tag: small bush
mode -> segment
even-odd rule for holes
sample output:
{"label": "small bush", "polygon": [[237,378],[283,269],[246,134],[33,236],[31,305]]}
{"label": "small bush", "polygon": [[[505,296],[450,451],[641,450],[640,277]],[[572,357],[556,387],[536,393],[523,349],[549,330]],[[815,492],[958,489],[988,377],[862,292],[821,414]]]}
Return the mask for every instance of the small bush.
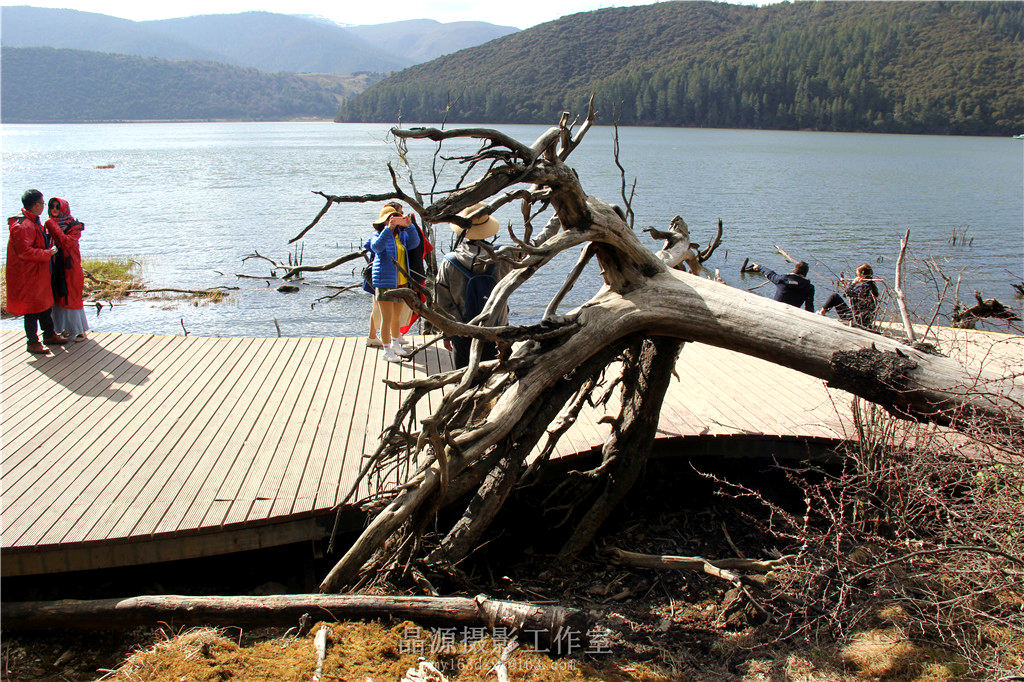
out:
{"label": "small bush", "polygon": [[82,266],[86,274],[85,281],[84,296],[89,299],[104,300],[119,300],[127,298],[130,290],[144,288],[144,281],[141,277],[141,264],[137,261],[125,258],[113,258],[109,259],[88,259],[83,261]]}

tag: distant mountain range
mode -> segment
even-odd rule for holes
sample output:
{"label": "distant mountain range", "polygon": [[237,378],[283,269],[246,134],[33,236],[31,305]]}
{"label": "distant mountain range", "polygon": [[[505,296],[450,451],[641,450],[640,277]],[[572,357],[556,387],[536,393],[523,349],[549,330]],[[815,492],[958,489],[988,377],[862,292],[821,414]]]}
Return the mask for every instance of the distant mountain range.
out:
{"label": "distant mountain range", "polygon": [[212,62],[173,60],[53,48],[13,48],[3,47],[0,66],[3,76],[0,86],[0,113],[3,123],[46,123],[145,120],[283,120],[299,118],[329,118],[337,112],[340,93],[344,92],[345,80],[360,77],[322,74],[305,76],[286,73],[266,73],[253,69]]}
{"label": "distant mountain range", "polygon": [[571,15],[400,71],[343,103],[338,121],[387,121],[434,122],[553,123],[564,109],[582,113],[593,93],[601,122],[616,120],[621,124],[995,135],[1013,135],[1024,129],[1024,3],[1020,2],[794,2],[755,7],[713,2],[661,2],[650,5],[612,8]]}
{"label": "distant mountain range", "polygon": [[413,20],[372,25],[343,27],[329,21],[315,18],[262,12],[194,16],[176,19],[137,22],[94,13],[11,5],[0,9],[0,42],[5,47],[51,47],[170,59],[215,61],[272,72],[321,73],[346,74],[393,71],[517,31],[517,29],[478,22],[441,23],[430,20]]}
{"label": "distant mountain range", "polygon": [[346,31],[394,55],[408,59],[410,65],[424,62],[471,47],[517,32],[520,29],[481,22],[459,22],[443,23],[429,19],[416,19],[372,25],[345,26]]}

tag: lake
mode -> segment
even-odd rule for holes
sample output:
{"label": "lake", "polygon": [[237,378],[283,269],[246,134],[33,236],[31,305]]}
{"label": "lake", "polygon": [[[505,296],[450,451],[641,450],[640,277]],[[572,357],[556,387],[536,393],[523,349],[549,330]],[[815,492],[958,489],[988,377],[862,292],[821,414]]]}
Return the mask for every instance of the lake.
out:
{"label": "lake", "polygon": [[[132,302],[88,314],[94,331],[179,334],[241,336],[273,336],[291,336],[364,334],[370,297],[358,290],[318,304],[317,299],[333,292],[322,284],[347,285],[358,280],[358,264],[311,276],[298,294],[281,294],[261,280],[236,278],[235,274],[266,275],[269,264],[241,259],[254,251],[284,262],[290,250],[287,241],[309,223],[323,204],[314,189],[337,195],[390,191],[386,162],[398,160],[385,125],[318,122],[256,123],[252,122],[2,126],[3,202],[7,216],[19,212],[21,192],[30,187],[68,199],[74,215],[86,225],[81,247],[85,257],[132,257],[141,262],[143,276],[152,287],[203,288],[221,285],[242,287],[223,304],[197,306],[179,302]],[[665,227],[677,213],[688,222],[694,240],[706,245],[720,217],[724,222],[724,243],[709,263],[731,284],[751,289],[764,280],[738,275],[745,257],[789,271],[774,245],[810,262],[819,306],[832,288],[827,281],[867,260],[890,286],[901,236],[911,228],[911,297],[925,318],[935,297],[934,283],[923,278],[923,258],[934,258],[952,278],[962,277],[961,298],[972,301],[975,288],[1019,309],[1010,284],[1024,278],[1024,143],[1014,139],[667,128],[621,128],[621,159],[630,178],[636,177],[636,227]],[[379,205],[336,205],[302,241],[303,263],[322,264],[354,249],[366,237]],[[588,193],[621,205],[620,178],[612,157],[613,129],[596,126],[570,158]],[[535,320],[576,256],[566,253],[512,298],[513,323]],[[432,144],[409,142],[421,190],[429,187]],[[583,302],[597,289],[600,280],[593,265],[563,308]],[[530,143],[545,127],[508,125],[500,129]],[[504,222],[522,223],[518,207],[507,207],[496,215]],[[459,166],[449,161],[439,186],[446,187]],[[450,229],[439,224],[439,248],[448,249]],[[21,319],[2,321],[3,329],[20,329]],[[966,243],[949,244],[952,233],[966,234]],[[468,150],[469,146],[446,147],[446,155]],[[645,234],[642,239],[656,251],[659,245]]]}

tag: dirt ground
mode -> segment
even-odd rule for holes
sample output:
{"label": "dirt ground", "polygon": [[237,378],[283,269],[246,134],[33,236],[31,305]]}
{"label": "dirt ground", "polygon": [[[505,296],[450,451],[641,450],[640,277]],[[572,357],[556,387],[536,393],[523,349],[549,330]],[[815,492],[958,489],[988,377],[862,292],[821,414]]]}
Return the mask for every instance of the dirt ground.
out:
{"label": "dirt ground", "polygon": [[[555,603],[587,611],[591,623],[588,639],[571,635],[549,646],[525,636],[507,655],[506,667],[512,680],[548,681],[563,680],[664,680],[837,681],[870,679],[926,682],[957,679],[962,667],[940,650],[907,641],[897,619],[883,615],[850,642],[779,641],[777,629],[759,625],[758,613],[726,582],[700,573],[629,568],[611,562],[607,550],[612,547],[639,552],[719,558],[736,555],[733,545],[750,558],[768,558],[783,551],[745,524],[741,517],[701,489],[699,476],[666,474],[656,466],[607,527],[593,550],[570,562],[558,562],[553,555],[560,535],[550,529],[552,525],[529,499],[505,511],[519,522],[499,519],[494,526],[504,530],[438,589],[444,594],[472,596],[483,592],[496,599]],[[316,668],[315,636],[319,627],[329,628],[327,653],[320,680],[400,680],[412,669],[421,672],[409,680],[500,680],[494,667],[514,639],[508,632],[466,628],[441,629],[403,621],[316,625],[300,637],[295,629],[202,628],[182,630],[166,624],[120,632],[51,632],[29,636],[4,634],[2,645],[3,680],[310,680]],[[429,663],[444,677],[434,676],[422,663]]]}

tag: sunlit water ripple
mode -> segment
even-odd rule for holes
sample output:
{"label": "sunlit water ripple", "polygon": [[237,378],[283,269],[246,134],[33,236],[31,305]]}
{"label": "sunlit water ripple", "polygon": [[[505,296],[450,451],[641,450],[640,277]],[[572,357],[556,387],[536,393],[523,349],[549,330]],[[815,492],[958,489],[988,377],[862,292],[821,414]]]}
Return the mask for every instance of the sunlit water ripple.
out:
{"label": "sunlit water ripple", "polygon": [[[290,239],[312,219],[323,203],[311,190],[340,194],[382,193],[391,189],[385,163],[398,160],[383,124],[285,123],[167,123],[3,126],[3,200],[8,216],[18,212],[21,191],[30,186],[70,200],[73,214],[87,225],[81,247],[86,257],[123,256],[139,259],[149,285],[195,289],[223,285],[242,287],[224,304],[204,306],[162,302],[130,303],[89,315],[93,330],[174,334],[241,336],[276,336],[275,318],[284,336],[363,335],[370,297],[357,291],[311,308],[316,299],[331,292],[320,286],[303,287],[297,294],[282,294],[258,280],[236,279],[235,273],[266,274],[267,265],[241,259],[255,250],[284,261]],[[622,162],[631,178],[636,175],[636,230],[649,225],[664,227],[676,213],[689,223],[694,240],[706,244],[719,217],[725,224],[724,243],[709,265],[720,270],[728,283],[749,288],[760,282],[737,274],[745,256],[785,269],[774,244],[812,262],[821,305],[831,286],[823,280],[867,260],[891,284],[899,238],[910,227],[914,257],[953,258],[948,274],[963,272],[962,297],[969,299],[974,288],[1018,307],[1010,283],[1022,279],[1024,244],[1024,143],[1012,139],[626,127],[620,131]],[[336,205],[304,240],[304,263],[323,263],[353,249],[367,236],[377,205]],[[612,129],[597,126],[571,158],[588,193],[621,204],[619,175],[612,161]],[[513,323],[535,320],[575,258],[570,252],[548,266],[512,299]],[[432,144],[412,142],[410,158],[422,189],[429,186]],[[345,267],[307,278],[307,282],[344,285],[355,282],[359,268]],[[599,287],[599,276],[593,266],[562,308],[582,303]],[[501,126],[504,131],[530,142],[545,128],[541,126]],[[926,284],[914,283],[910,294],[921,308],[935,296]],[[951,232],[966,229],[972,246],[949,246]],[[501,221],[522,222],[517,206],[499,211]],[[441,247],[448,248],[450,230],[438,225]],[[21,320],[3,320],[3,329],[19,329]]]}

